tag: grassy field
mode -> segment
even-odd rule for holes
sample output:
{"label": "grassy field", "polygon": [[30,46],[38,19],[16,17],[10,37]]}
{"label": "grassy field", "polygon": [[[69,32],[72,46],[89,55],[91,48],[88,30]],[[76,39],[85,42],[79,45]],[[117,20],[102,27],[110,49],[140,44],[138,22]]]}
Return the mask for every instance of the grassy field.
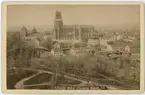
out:
{"label": "grassy field", "polygon": [[[45,73],[41,73],[43,74],[40,74],[32,78],[27,81],[24,82],[24,85],[29,85],[40,84],[45,83],[43,84],[50,82],[52,77],[52,75]],[[82,82],[71,79],[66,78],[61,76],[57,76],[57,82],[60,84],[68,84],[72,85],[79,84]]]}
{"label": "grassy field", "polygon": [[11,70],[10,69],[7,73],[7,89],[15,89],[15,87],[14,87],[16,83],[22,79],[30,76],[36,73],[36,71],[24,70],[22,70],[18,69],[17,71],[17,69],[13,71]]}
{"label": "grassy field", "polygon": [[52,74],[51,76],[51,74],[43,73],[41,74],[40,74],[24,82],[24,85],[28,85],[39,84],[46,82],[50,82]]}

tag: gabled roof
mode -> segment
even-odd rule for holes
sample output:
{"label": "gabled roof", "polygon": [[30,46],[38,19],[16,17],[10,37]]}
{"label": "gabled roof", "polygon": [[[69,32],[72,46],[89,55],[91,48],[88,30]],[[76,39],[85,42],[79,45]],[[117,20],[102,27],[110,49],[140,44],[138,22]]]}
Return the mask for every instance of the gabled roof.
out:
{"label": "gabled roof", "polygon": [[23,26],[21,29],[21,30],[26,31],[27,31],[26,27]]}

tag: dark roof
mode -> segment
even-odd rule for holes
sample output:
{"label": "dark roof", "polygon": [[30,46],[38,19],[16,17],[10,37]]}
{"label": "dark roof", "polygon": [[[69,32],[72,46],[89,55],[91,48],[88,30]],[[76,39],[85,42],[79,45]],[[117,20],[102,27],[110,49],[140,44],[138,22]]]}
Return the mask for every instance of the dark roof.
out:
{"label": "dark roof", "polygon": [[65,48],[65,49],[62,50],[64,51],[69,51],[70,49],[69,48]]}
{"label": "dark roof", "polygon": [[53,40],[52,45],[56,45],[54,44],[59,43],[58,41],[54,41]]}
{"label": "dark roof", "polygon": [[40,46],[35,49],[38,49],[48,51],[48,49],[44,47],[39,45]]}
{"label": "dark roof", "polygon": [[41,34],[37,32],[33,32],[31,34],[30,32],[27,36],[29,37],[38,36]]}
{"label": "dark roof", "polygon": [[32,31],[32,33],[37,33],[37,32],[36,28],[33,28]]}

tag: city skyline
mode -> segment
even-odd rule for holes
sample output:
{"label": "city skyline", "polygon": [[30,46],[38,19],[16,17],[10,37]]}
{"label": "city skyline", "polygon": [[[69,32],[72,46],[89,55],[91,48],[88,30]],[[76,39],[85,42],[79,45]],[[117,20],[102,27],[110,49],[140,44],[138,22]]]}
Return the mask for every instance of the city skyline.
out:
{"label": "city skyline", "polygon": [[85,6],[83,2],[78,4],[72,3],[58,3],[52,4],[48,2],[44,3],[33,3],[26,2],[22,3],[3,3],[2,7],[3,11],[3,21],[2,25],[3,29],[3,37],[2,41],[4,45],[3,49],[4,61],[2,66],[4,72],[3,87],[3,91],[13,90],[17,91],[18,90],[24,91],[25,90],[37,91],[41,91],[43,93],[44,90],[49,93],[51,91],[57,91],[70,92],[70,90],[82,91],[89,91],[94,90],[94,93],[100,92],[105,90],[108,91],[125,91],[132,92],[134,89],[137,93],[143,91],[144,81],[142,81],[144,68],[141,68],[143,64],[140,64],[145,60],[142,60],[143,56],[143,43],[142,43],[144,36],[143,32],[144,28],[143,15],[143,3],[96,3],[92,4],[86,3]]}
{"label": "city skyline", "polygon": [[[8,19],[7,24],[8,29],[10,29],[16,27],[20,27],[25,26],[29,28],[35,27],[40,28],[44,28],[46,29],[50,27],[53,27],[54,21],[55,13],[57,10],[61,12],[64,23],[64,25],[77,25],[75,24],[84,25],[91,25],[98,26],[98,28],[102,27],[113,28],[120,28],[125,27],[123,28],[130,27],[139,27],[140,20],[140,16],[139,12],[140,6],[136,5],[123,5],[117,6],[113,5],[113,6],[106,5],[102,6],[96,5],[91,6],[87,5],[81,5],[83,6],[77,5],[47,5],[43,6],[39,5],[20,5],[22,6],[16,5],[9,5],[7,11],[8,16],[7,19]],[[81,15],[80,13],[81,11]]]}

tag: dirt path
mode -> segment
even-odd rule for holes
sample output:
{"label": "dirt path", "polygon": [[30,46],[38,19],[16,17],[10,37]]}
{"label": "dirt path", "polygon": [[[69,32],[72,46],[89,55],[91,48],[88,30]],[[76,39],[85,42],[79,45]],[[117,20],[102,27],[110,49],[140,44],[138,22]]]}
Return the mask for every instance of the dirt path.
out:
{"label": "dirt path", "polygon": [[[53,74],[51,73],[53,72],[48,71],[40,70],[25,68],[20,68],[22,69],[29,70],[38,71],[38,73],[31,76],[23,79],[16,83],[15,88],[18,89],[24,89],[25,86],[29,86],[28,85],[24,85],[23,83],[31,78],[43,73]],[[69,79],[71,79],[82,82],[81,84],[77,84],[79,85],[83,85],[87,84],[88,82],[84,80],[77,78],[66,75],[63,76]],[[103,85],[103,86],[107,86],[109,89],[113,89],[114,90],[119,88],[107,85]],[[88,83],[93,84],[98,85],[102,85],[102,84],[94,82],[95,81],[91,81]],[[35,85],[31,85],[31,86],[40,85],[42,84],[33,84]],[[56,74],[56,75],[60,76],[60,74]]]}
{"label": "dirt path", "polygon": [[[52,74],[52,72],[41,70],[31,69],[25,68],[21,68],[27,70],[31,70],[38,71],[38,73],[31,76],[23,79],[16,83],[15,88],[18,89],[24,89],[25,85],[23,83],[28,80],[40,74],[45,73]],[[75,78],[65,75],[63,76],[69,79],[78,80],[76,81],[81,81],[82,83],[81,82],[82,85],[88,83],[86,81],[79,79]],[[31,86],[40,85],[42,84],[33,84],[35,85],[31,85]],[[56,74],[59,75],[60,77],[60,74]],[[26,86],[28,86],[27,84]]]}
{"label": "dirt path", "polygon": [[18,89],[23,89],[24,88],[24,84],[23,83],[31,78],[36,76],[42,73],[43,72],[38,72],[38,73],[31,76],[23,79],[16,83],[15,88]]}

